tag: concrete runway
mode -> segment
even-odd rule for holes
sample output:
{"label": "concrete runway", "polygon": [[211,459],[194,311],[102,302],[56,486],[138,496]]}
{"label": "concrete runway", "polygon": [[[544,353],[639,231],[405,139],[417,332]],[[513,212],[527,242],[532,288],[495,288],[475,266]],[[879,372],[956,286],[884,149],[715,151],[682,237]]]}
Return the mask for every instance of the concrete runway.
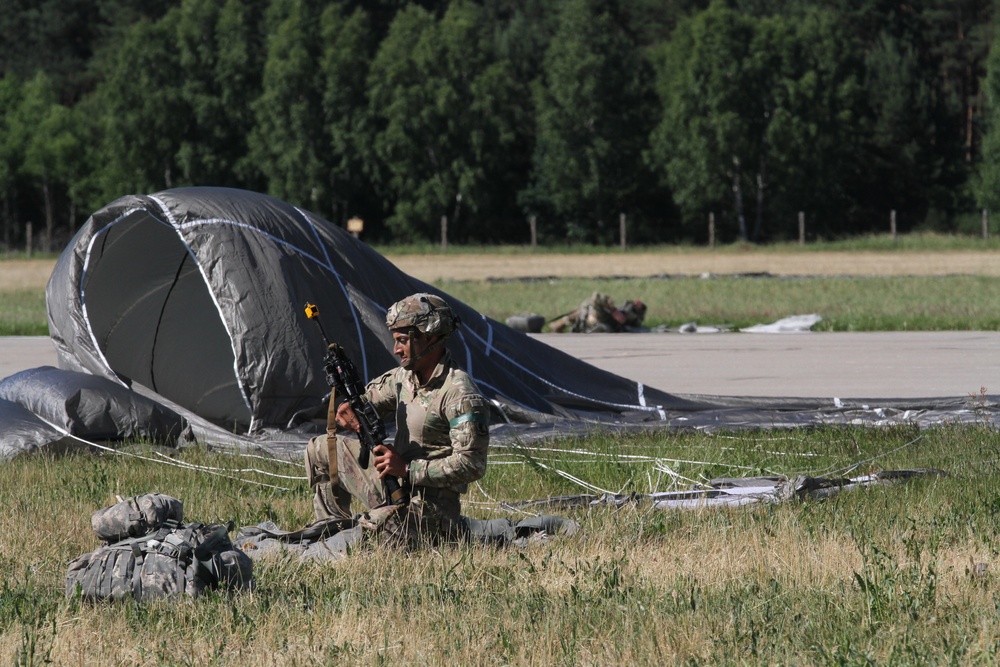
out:
{"label": "concrete runway", "polygon": [[669,392],[737,396],[836,398],[966,397],[979,393],[983,386],[991,394],[1000,393],[1000,332],[903,332],[823,333],[765,334],[738,333],[694,334],[545,335],[540,338],[564,351],[594,365]]}
{"label": "concrete runway", "polygon": [[[719,333],[707,334],[536,334],[535,338],[598,367],[670,393],[768,397],[851,398],[967,397],[979,394],[982,387],[991,394],[1000,394],[1000,332],[919,332],[825,333],[783,334]],[[56,364],[56,354],[48,337],[0,337],[0,379],[32,367]]]}

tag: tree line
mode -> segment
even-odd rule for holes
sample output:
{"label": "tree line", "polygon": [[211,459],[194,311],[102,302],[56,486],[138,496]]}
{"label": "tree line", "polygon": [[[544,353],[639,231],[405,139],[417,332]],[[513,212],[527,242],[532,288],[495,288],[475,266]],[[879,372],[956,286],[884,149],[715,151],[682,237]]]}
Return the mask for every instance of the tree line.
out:
{"label": "tree line", "polygon": [[918,4],[883,0],[459,0],[434,2],[283,0],[5,0],[0,13],[0,244],[20,248],[30,221],[44,245],[57,249],[90,213],[120,196],[191,185],[227,186],[265,192],[341,223],[360,216],[370,241],[436,241],[444,216],[453,242],[528,242],[528,218],[536,219],[539,242],[615,243],[625,213],[632,243],[704,242],[710,214],[720,240],[770,241],[797,237],[800,211],[816,237],[839,237],[885,230],[893,210],[901,228],[955,231],[978,228],[980,210],[1000,204],[1000,48],[995,48],[995,2],[988,0],[927,0]]}

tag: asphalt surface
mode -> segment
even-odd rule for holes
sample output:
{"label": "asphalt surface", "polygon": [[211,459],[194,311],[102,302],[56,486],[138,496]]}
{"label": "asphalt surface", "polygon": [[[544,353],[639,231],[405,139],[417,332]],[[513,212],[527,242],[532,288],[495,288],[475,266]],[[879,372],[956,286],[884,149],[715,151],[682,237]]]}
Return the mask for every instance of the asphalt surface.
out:
{"label": "asphalt surface", "polygon": [[969,397],[985,389],[995,395],[1000,389],[1000,332],[901,332],[823,333],[756,334],[744,333],[693,334],[544,335],[540,338],[568,353],[594,365],[669,392],[737,396],[851,398]]}
{"label": "asphalt surface", "polygon": [[[913,332],[757,334],[732,332],[696,334],[540,334],[532,336],[597,367],[671,393],[734,396],[841,398],[967,397],[981,393],[1000,394],[1000,332]],[[54,348],[48,337],[0,337],[0,379],[33,367],[57,364]]]}

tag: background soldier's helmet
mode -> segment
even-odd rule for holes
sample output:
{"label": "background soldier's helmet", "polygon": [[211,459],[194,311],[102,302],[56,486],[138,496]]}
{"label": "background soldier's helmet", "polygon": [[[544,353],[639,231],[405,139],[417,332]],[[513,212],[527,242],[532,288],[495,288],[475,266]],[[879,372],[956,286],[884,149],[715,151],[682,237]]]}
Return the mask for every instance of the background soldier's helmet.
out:
{"label": "background soldier's helmet", "polygon": [[391,306],[387,311],[386,322],[387,326],[390,330],[414,328],[425,334],[435,336],[448,336],[459,326],[460,320],[453,312],[445,300],[436,295],[425,293],[418,293],[405,298]]}

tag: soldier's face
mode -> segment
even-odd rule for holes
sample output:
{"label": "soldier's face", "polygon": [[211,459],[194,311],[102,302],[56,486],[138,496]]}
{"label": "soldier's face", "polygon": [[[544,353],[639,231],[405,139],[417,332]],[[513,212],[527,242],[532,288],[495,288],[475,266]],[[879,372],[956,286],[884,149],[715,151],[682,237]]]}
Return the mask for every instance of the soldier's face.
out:
{"label": "soldier's face", "polygon": [[400,363],[403,368],[412,371],[419,371],[424,365],[424,356],[431,339],[414,330],[410,329],[402,331],[392,331],[393,345],[393,353],[400,359]]}

